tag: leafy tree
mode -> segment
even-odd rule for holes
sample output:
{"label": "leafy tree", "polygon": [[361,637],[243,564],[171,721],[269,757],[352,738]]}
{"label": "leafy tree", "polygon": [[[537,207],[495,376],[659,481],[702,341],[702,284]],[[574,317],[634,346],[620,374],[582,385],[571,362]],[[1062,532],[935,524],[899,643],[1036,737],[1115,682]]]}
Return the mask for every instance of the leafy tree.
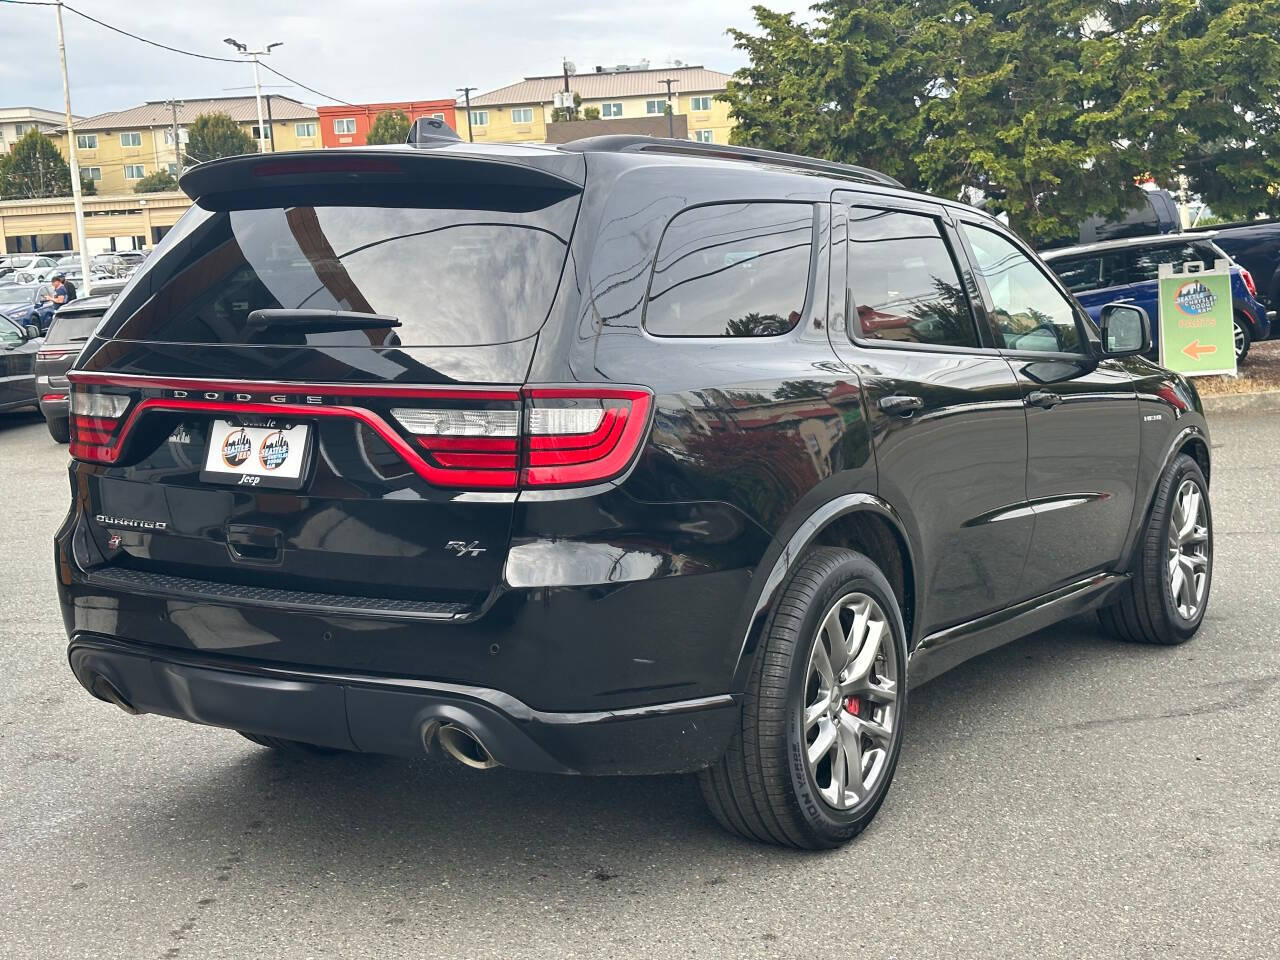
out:
{"label": "leafy tree", "polygon": [[215,112],[198,115],[188,128],[189,139],[184,152],[196,162],[205,162],[224,157],[258,152],[258,147],[253,138],[225,113]]}
{"label": "leafy tree", "polygon": [[400,144],[406,142],[412,122],[402,110],[383,111],[375,118],[367,138],[367,144]]}
{"label": "leafy tree", "polygon": [[69,196],[72,192],[70,169],[51,138],[32,128],[14,145],[10,154],[0,159],[0,199],[25,199]]}
{"label": "leafy tree", "polygon": [[177,179],[167,170],[158,170],[148,175],[137,182],[134,187],[134,193],[150,193],[177,190]]}
{"label": "leafy tree", "polygon": [[583,108],[582,113],[583,119],[588,120],[597,120],[601,118],[600,108],[596,106],[593,105]]}

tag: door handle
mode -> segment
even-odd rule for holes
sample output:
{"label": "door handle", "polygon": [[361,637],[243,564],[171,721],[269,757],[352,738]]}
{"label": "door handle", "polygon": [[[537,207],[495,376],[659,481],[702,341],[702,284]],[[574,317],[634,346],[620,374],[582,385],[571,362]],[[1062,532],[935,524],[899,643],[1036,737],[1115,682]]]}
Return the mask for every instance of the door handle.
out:
{"label": "door handle", "polygon": [[1036,390],[1027,395],[1025,401],[1026,405],[1049,409],[1062,402],[1062,397],[1054,392],[1043,390]]}
{"label": "door handle", "polygon": [[924,400],[918,396],[902,395],[888,395],[880,398],[878,404],[881,410],[889,414],[902,417],[908,417],[924,407]]}

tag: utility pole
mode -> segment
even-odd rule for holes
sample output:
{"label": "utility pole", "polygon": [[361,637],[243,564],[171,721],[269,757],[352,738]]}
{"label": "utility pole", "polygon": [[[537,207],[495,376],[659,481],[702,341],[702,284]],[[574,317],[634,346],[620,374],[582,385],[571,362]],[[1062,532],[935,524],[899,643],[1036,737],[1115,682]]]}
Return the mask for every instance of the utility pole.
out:
{"label": "utility pole", "polygon": [[250,51],[246,45],[228,37],[224,38],[224,42],[236,48],[240,55],[251,59],[253,66],[254,85],[258,124],[258,133],[257,144],[259,153],[266,152],[263,143],[265,128],[259,69],[259,57],[267,55],[276,47],[283,45],[283,42],[269,43],[263,50]]}
{"label": "utility pole", "polygon": [[672,86],[680,81],[669,78],[658,81],[666,85],[667,116],[669,123],[669,136],[674,139],[674,109],[672,105]]}
{"label": "utility pole", "polygon": [[184,105],[183,101],[170,100],[165,103],[170,106],[172,120],[171,131],[178,170],[178,174],[180,178],[184,171],[183,152],[180,141],[180,132],[177,111],[178,107]]}
{"label": "utility pole", "polygon": [[466,108],[468,135],[469,142],[474,142],[471,119],[470,92],[478,88],[471,86],[466,86],[462,88],[456,88],[458,92],[463,92],[465,100]]}
{"label": "utility pole", "polygon": [[265,98],[266,102],[266,118],[267,126],[265,131],[269,138],[270,142],[270,152],[275,153],[274,138],[274,130],[270,94],[268,93]]}
{"label": "utility pole", "polygon": [[84,295],[91,293],[91,275],[89,266],[82,194],[70,95],[62,12],[62,1],[58,0],[56,7],[56,16],[59,54],[64,94],[65,117],[72,186],[76,235],[81,264]]}

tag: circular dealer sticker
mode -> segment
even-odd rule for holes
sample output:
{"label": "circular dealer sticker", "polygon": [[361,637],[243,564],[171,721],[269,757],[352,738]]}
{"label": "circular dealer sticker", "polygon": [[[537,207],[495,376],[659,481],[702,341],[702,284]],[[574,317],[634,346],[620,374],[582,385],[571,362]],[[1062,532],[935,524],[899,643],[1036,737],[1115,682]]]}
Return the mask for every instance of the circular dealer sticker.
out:
{"label": "circular dealer sticker", "polygon": [[222,446],[222,458],[228,467],[237,468],[244,464],[252,454],[252,443],[242,428],[241,428],[239,431],[228,435]]}
{"label": "circular dealer sticker", "polygon": [[259,459],[264,469],[271,470],[277,469],[289,457],[289,443],[282,431],[276,431],[263,439],[259,452]]}
{"label": "circular dealer sticker", "polygon": [[1174,300],[1177,309],[1184,314],[1195,316],[1210,312],[1216,303],[1218,297],[1202,282],[1197,280],[1182,284],[1175,293]]}

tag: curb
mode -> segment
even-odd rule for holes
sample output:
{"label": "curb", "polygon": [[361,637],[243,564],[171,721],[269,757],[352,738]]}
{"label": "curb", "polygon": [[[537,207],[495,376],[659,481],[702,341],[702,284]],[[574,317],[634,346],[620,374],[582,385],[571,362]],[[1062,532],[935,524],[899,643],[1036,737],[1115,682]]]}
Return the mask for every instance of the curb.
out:
{"label": "curb", "polygon": [[1201,400],[1206,414],[1244,412],[1280,411],[1280,390],[1269,390],[1259,392],[1202,396]]}

